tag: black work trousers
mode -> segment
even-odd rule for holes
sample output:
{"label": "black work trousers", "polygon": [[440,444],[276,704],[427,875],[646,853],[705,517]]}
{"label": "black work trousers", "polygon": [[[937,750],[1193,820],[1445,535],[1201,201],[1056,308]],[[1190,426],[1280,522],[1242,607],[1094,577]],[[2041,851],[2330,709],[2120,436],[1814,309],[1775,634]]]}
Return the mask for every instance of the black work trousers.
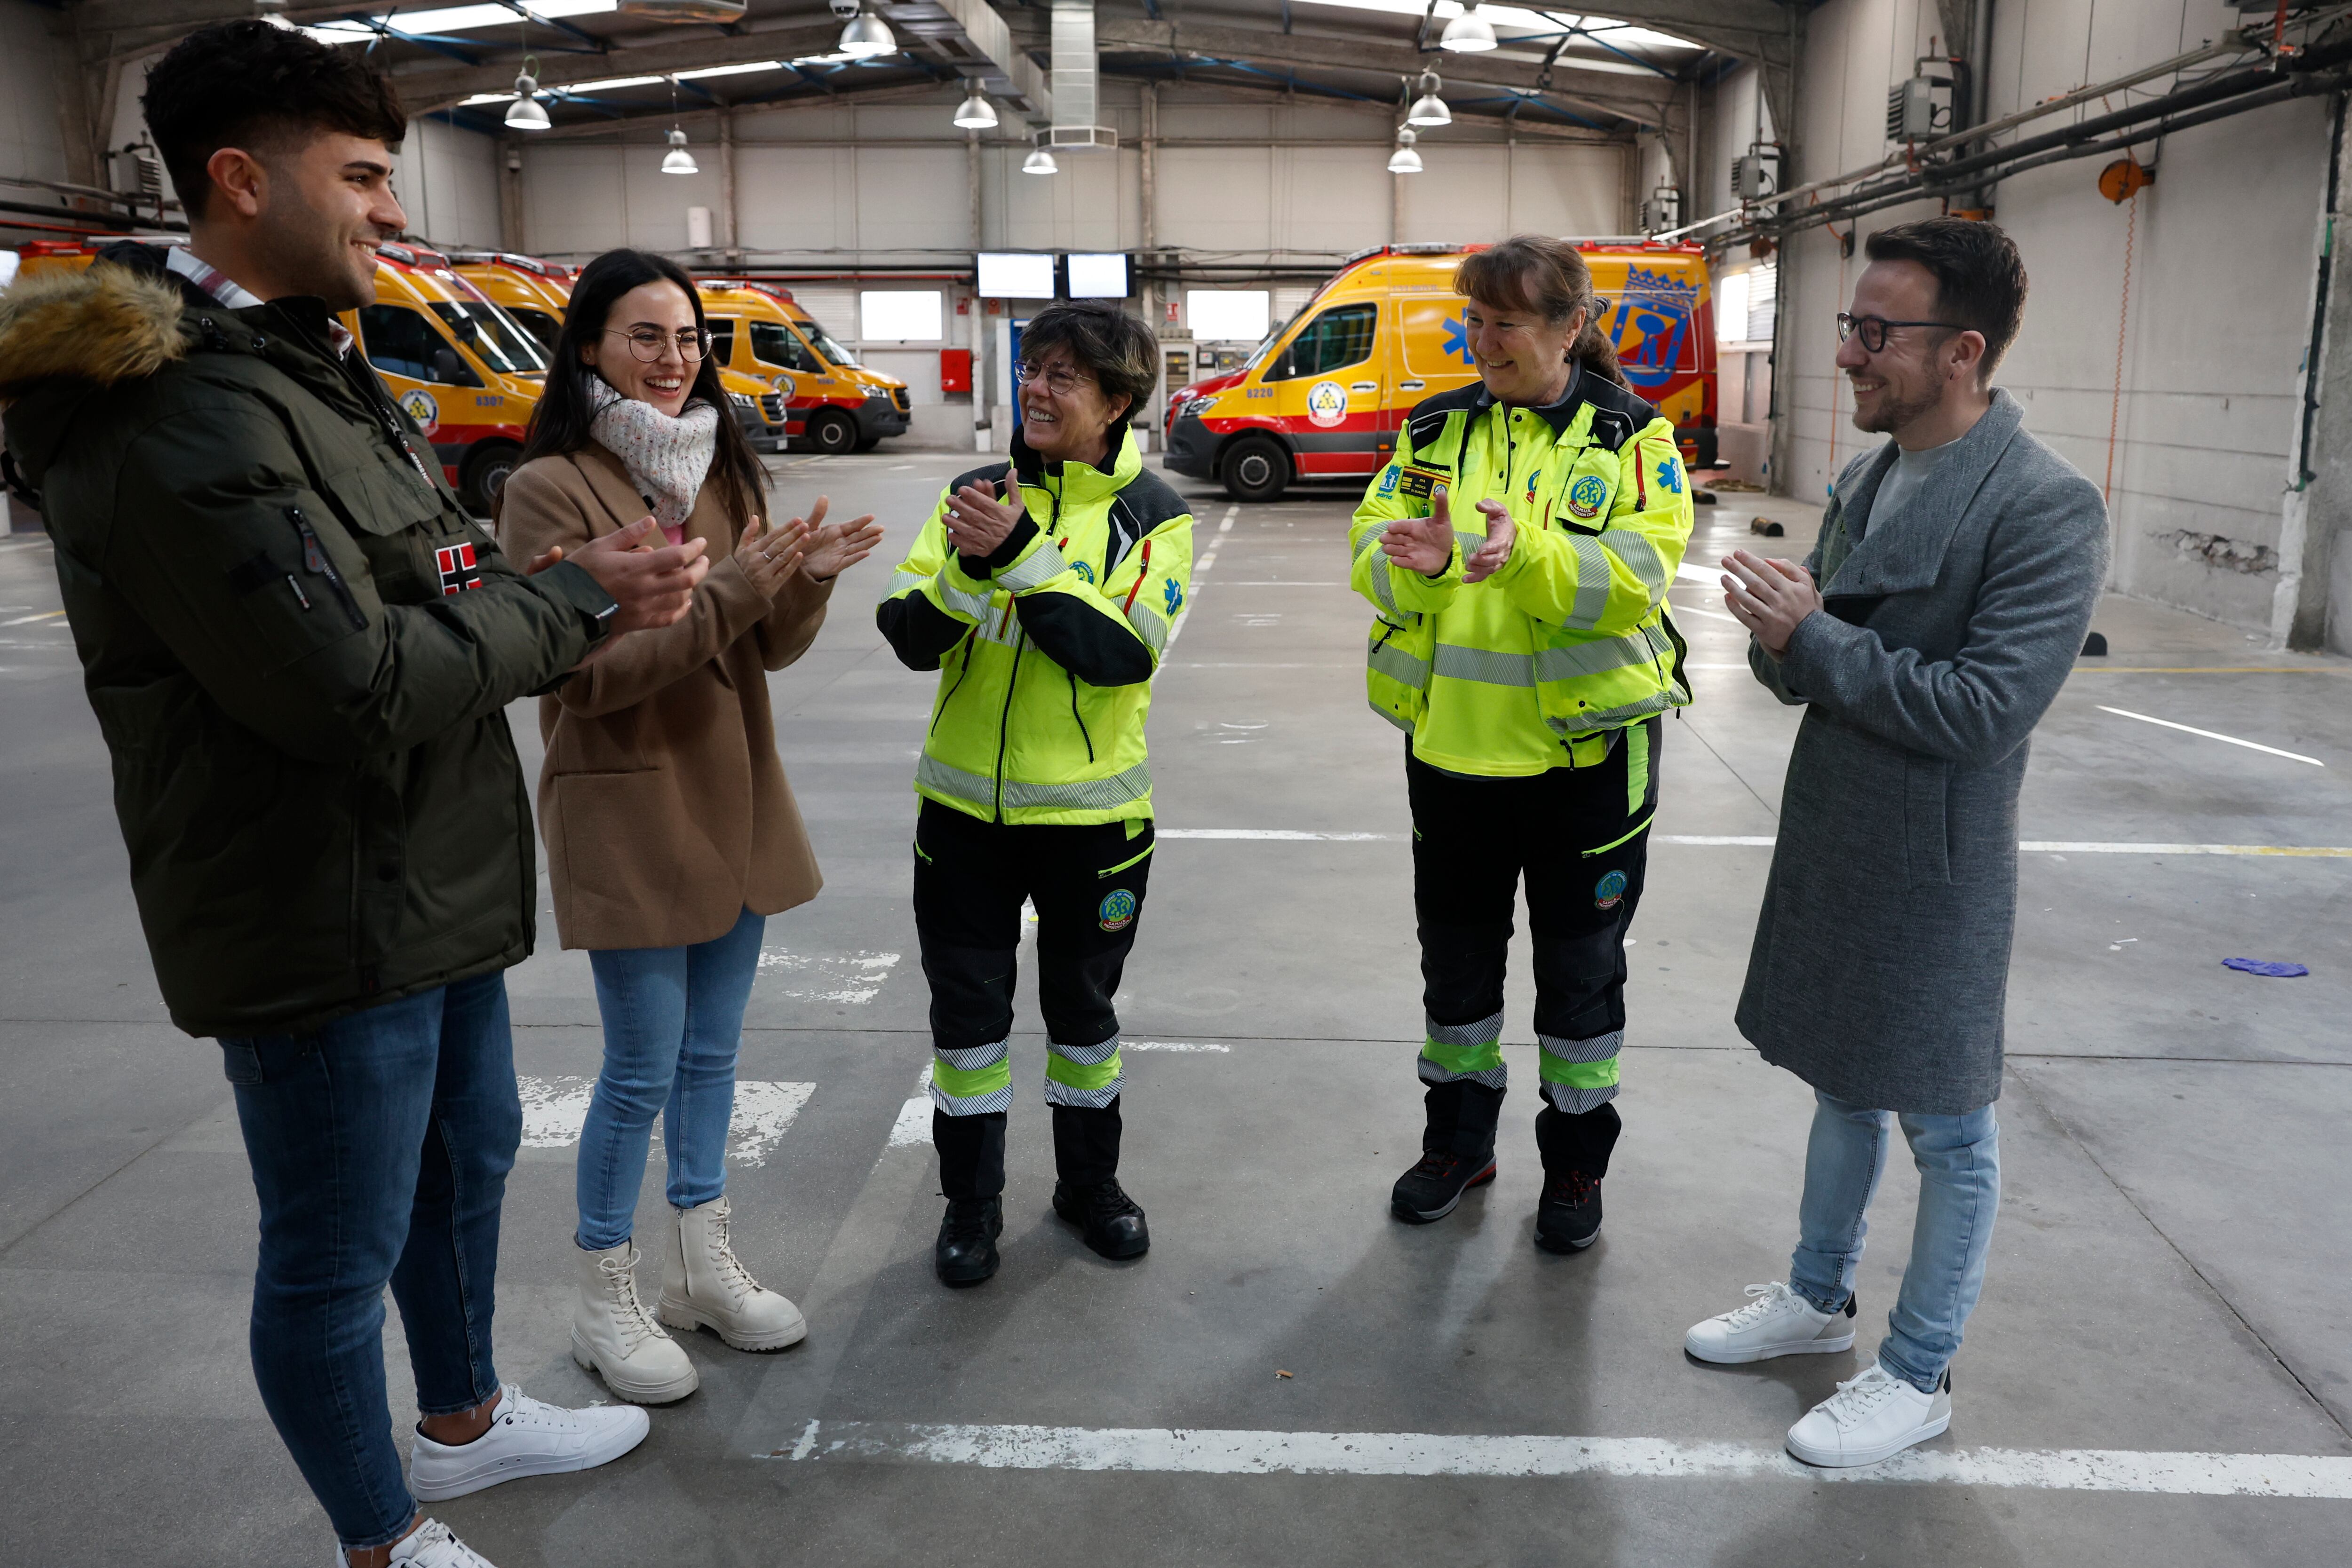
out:
{"label": "black work trousers", "polygon": [[1657,800],[1662,723],[1654,718],[1619,733],[1604,760],[1530,777],[1465,777],[1432,768],[1407,754],[1408,786],[1414,827],[1415,899],[1424,984],[1425,1035],[1419,1074],[1434,1087],[1461,1082],[1499,1093],[1507,1082],[1499,1046],[1508,944],[1514,929],[1515,894],[1524,881],[1532,934],[1539,1071],[1544,1100],[1562,1114],[1581,1118],[1616,1097],[1624,1023],[1625,937],[1643,890],[1649,822]]}
{"label": "black work trousers", "polygon": [[1049,1040],[1044,1097],[1054,1109],[1057,1167],[1066,1181],[1107,1180],[1116,1169],[1124,1080],[1114,998],[1143,910],[1153,844],[1150,821],[1069,826],[991,824],[926,800],[919,816],[915,846],[914,905],[922,967],[930,988],[934,1060],[930,1089],[943,1188],[949,1197],[991,1196],[1002,1190],[1003,1125],[1013,1100],[1009,1050],[1024,901],[1036,910],[1039,1000]]}

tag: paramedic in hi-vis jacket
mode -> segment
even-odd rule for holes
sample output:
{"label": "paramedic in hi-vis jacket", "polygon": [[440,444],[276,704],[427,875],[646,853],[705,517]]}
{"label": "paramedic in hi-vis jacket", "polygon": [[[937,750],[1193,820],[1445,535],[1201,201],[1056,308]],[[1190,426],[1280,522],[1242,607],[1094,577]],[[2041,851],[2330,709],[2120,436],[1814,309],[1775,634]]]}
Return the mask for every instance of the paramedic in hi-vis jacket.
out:
{"label": "paramedic in hi-vis jacket", "polygon": [[1532,937],[1540,1092],[1535,1136],[1545,1175],[1534,1239],[1559,1253],[1590,1246],[1601,1224],[1600,1188],[1621,1124],[1614,1105],[1624,1024],[1624,937],[1643,889],[1648,827],[1658,798],[1661,715],[1691,700],[1665,600],[1692,528],[1692,500],[1671,424],[1622,384],[1584,262],[1568,243],[1521,235],[1466,256],[1456,276],[1480,382],[1423,401],[1409,416],[1392,461],[1373,480],[1351,526],[1352,585],[1375,606],[1367,661],[1371,706],[1404,730],[1426,1028],[1418,1070],[1426,1089],[1423,1158],[1394,1185],[1391,1207],[1404,1220],[1433,1222],[1496,1173],[1495,1138],[1507,1076],[1499,1044],[1515,890],[1524,877]]}
{"label": "paramedic in hi-vis jacket", "polygon": [[948,1285],[975,1285],[997,1271],[1007,1117],[1013,1095],[1008,1050],[1024,900],[1035,907],[1040,1003],[1049,1039],[1043,1095],[1052,1110],[1056,1211],[1106,1258],[1137,1258],[1150,1247],[1144,1215],[1118,1182],[1123,1080],[1114,997],[1142,911],[1154,840],[1144,734],[1151,679],[1190,587],[1192,520],[1181,497],[1143,466],[1127,421],[1156,385],[1159,347],[1146,326],[1107,303],[1049,307],[1024,327],[1017,373],[1021,418],[1011,457],[953,480],[892,581],[877,614],[881,630],[907,666],[940,672],[927,741],[916,771],[914,906],[924,971],[931,990],[933,1136],[947,1207],[934,1253],[938,1275]]}

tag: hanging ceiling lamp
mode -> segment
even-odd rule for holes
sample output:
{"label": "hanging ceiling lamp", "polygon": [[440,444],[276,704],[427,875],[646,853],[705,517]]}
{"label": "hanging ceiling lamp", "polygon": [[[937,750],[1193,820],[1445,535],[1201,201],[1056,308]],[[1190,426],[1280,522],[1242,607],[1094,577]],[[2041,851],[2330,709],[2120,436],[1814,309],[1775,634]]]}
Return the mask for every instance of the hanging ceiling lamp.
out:
{"label": "hanging ceiling lamp", "polygon": [[1452,117],[1448,107],[1439,94],[1443,83],[1435,71],[1423,71],[1415,86],[1420,95],[1410,107],[1405,120],[1410,126],[1431,127],[1451,124]]}
{"label": "hanging ceiling lamp", "polygon": [[871,13],[861,10],[845,27],[837,45],[838,52],[857,60],[898,52],[898,45],[888,26]]}
{"label": "hanging ceiling lamp", "polygon": [[1049,151],[1042,146],[1038,146],[1026,157],[1021,170],[1025,173],[1050,175],[1058,172],[1058,165]]}
{"label": "hanging ceiling lamp", "polygon": [[660,171],[667,174],[694,174],[698,172],[698,166],[688,148],[688,139],[683,130],[674,125],[667,137],[668,150],[661,162]]}
{"label": "hanging ceiling lamp", "polygon": [[526,56],[521,71],[515,80],[516,98],[504,115],[504,124],[509,128],[524,131],[538,131],[550,129],[551,121],[546,110],[537,100],[538,84],[535,73],[539,66],[535,57]]}
{"label": "hanging ceiling lamp", "polygon": [[953,122],[958,128],[978,130],[994,128],[998,123],[998,116],[976,81],[971,84],[970,93],[955,112]]}
{"label": "hanging ceiling lamp", "polygon": [[1423,161],[1412,145],[1417,140],[1417,132],[1409,127],[1399,129],[1397,135],[1397,147],[1387,165],[1388,172],[1393,174],[1410,174],[1423,172]]}
{"label": "hanging ceiling lamp", "polygon": [[1497,40],[1491,26],[1478,15],[1478,5],[1474,0],[1469,8],[1447,23],[1439,40],[1440,47],[1453,52],[1470,53],[1489,51],[1497,47]]}

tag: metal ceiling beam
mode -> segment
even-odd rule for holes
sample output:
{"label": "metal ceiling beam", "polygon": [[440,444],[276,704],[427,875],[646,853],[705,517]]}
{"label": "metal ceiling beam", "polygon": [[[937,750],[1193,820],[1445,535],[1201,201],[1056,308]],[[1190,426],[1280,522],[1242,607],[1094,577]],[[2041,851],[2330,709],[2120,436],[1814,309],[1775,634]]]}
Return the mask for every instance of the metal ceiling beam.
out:
{"label": "metal ceiling beam", "polygon": [[[549,88],[625,75],[654,75],[772,58],[787,59],[832,52],[839,38],[841,24],[830,22],[728,36],[693,37],[618,47],[603,56],[553,55],[541,57],[540,82]],[[394,69],[393,75],[404,104],[412,113],[422,113],[478,94],[511,91],[516,69],[513,57],[478,68],[451,68],[436,65]]]}
{"label": "metal ceiling beam", "polygon": [[[1097,43],[1104,53],[1162,52],[1181,57],[1248,60],[1282,67],[1335,69],[1401,77],[1437,68],[1450,85],[1484,86],[1528,92],[1546,91],[1561,102],[1650,125],[1660,123],[1674,86],[1662,82],[1655,92],[1569,90],[1541,85],[1546,69],[1539,58],[1524,62],[1485,56],[1423,54],[1402,41],[1322,34],[1152,22],[1139,19],[1098,22]],[[1612,75],[1611,80],[1631,83],[1640,78]]]}

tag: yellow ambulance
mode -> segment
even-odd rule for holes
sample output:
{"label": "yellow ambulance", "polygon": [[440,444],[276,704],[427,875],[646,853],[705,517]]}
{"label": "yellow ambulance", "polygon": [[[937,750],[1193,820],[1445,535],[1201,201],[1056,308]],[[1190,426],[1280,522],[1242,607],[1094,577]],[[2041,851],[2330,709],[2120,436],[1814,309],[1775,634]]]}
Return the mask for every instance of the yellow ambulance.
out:
{"label": "yellow ambulance", "polygon": [[785,433],[808,448],[829,454],[868,451],[882,438],[904,434],[910,424],[910,403],[905,382],[861,366],[801,308],[788,290],[772,284],[740,279],[700,279],[706,319],[714,339],[713,353],[722,367],[752,377],[782,403]]}
{"label": "yellow ambulance", "polygon": [[[558,262],[507,252],[453,252],[455,269],[532,333],[546,352],[551,354],[568,308],[578,270]],[[735,418],[756,449],[782,451],[786,436],[784,400],[775,395],[768,382],[722,366],[719,376]]]}
{"label": "yellow ambulance", "polygon": [[[1264,340],[1242,368],[1171,392],[1166,414],[1167,468],[1195,477],[1217,479],[1237,500],[1271,501],[1294,481],[1368,476],[1388,462],[1404,418],[1417,402],[1475,380],[1462,297],[1453,292],[1453,273],[1475,246],[1391,246],[1351,256],[1293,318]],[[1707,271],[1700,246],[1682,244],[1579,242],[1606,309],[1601,319],[1633,391],[1674,423],[1685,457],[1696,468],[1716,462],[1716,351]]]}

